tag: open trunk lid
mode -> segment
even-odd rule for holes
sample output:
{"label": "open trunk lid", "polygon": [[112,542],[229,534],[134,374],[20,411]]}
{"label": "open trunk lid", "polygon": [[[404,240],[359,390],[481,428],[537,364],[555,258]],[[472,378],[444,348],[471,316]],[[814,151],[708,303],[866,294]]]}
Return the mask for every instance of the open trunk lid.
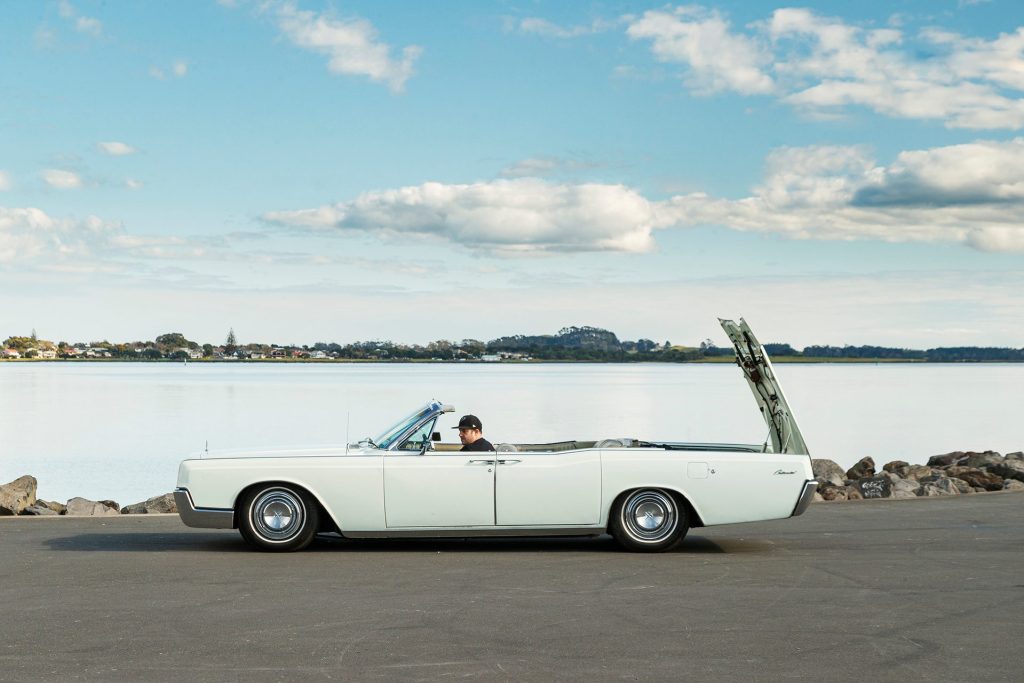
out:
{"label": "open trunk lid", "polygon": [[745,320],[741,318],[738,323],[731,320],[719,319],[722,326],[735,348],[737,363],[743,371],[769,429],[770,438],[774,453],[809,454],[808,450],[795,419],[776,378],[768,355],[756,338]]}

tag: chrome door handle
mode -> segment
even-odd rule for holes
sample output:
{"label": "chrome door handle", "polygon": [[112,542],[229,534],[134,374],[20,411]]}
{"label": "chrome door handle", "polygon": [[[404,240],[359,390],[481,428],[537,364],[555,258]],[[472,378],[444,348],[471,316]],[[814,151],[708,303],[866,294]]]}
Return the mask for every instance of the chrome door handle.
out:
{"label": "chrome door handle", "polygon": [[495,461],[491,459],[473,459],[469,460],[467,464],[474,465],[491,465],[495,464]]}
{"label": "chrome door handle", "polygon": [[507,464],[511,465],[520,463],[522,461],[518,459],[499,459],[497,464]]}

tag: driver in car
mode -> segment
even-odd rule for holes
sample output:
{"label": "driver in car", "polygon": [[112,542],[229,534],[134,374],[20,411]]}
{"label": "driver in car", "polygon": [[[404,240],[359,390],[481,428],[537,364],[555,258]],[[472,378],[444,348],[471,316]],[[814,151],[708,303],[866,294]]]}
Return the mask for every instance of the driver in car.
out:
{"label": "driver in car", "polygon": [[456,429],[459,429],[459,438],[463,445],[462,451],[495,451],[494,446],[482,436],[482,424],[479,418],[474,415],[470,414],[462,417]]}

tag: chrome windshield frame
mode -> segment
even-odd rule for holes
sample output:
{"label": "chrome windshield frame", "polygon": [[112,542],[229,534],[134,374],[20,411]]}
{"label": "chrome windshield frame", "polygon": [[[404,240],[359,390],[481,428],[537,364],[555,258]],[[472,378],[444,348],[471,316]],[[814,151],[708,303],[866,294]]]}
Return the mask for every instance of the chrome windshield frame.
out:
{"label": "chrome windshield frame", "polygon": [[426,423],[432,420],[436,420],[442,414],[446,412],[452,412],[453,408],[434,399],[387,430],[385,434],[400,427],[404,421],[405,426],[395,433],[386,444],[382,443],[378,444],[378,448],[383,451],[396,451],[399,445]]}

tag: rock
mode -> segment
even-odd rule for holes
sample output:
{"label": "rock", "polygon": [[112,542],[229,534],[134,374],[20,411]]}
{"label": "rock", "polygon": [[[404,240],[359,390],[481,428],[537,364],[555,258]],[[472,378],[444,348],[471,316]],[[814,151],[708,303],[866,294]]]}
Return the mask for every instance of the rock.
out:
{"label": "rock", "polygon": [[41,516],[58,516],[59,513],[45,506],[37,505],[32,505],[25,508],[21,513],[22,515]]}
{"label": "rock", "polygon": [[919,493],[921,486],[916,480],[906,479],[902,479],[892,483],[891,494],[891,498],[907,498],[916,497]]}
{"label": "rock", "polygon": [[950,477],[949,480],[956,488],[960,494],[967,494],[974,493],[973,487],[965,481],[961,479],[954,477]]}
{"label": "rock", "polygon": [[821,495],[821,494],[816,491],[813,495],[813,496],[812,502],[820,502],[824,501],[824,499]]}
{"label": "rock", "polygon": [[846,500],[847,498],[847,490],[845,487],[827,486],[822,489],[818,488],[823,500],[827,501]]}
{"label": "rock", "polygon": [[854,485],[855,486],[846,486],[846,500],[863,500],[864,498],[858,487]]}
{"label": "rock", "polygon": [[892,484],[886,473],[878,476],[861,478],[857,481],[856,488],[863,498],[867,499],[880,498],[887,498],[891,496]]}
{"label": "rock", "polygon": [[910,467],[910,464],[904,461],[898,460],[884,464],[883,470],[897,475],[902,478],[906,478]]}
{"label": "rock", "polygon": [[960,495],[960,490],[949,477],[938,475],[934,475],[921,480],[921,496],[933,496],[956,495]]}
{"label": "rock", "polygon": [[875,463],[871,457],[864,457],[851,468],[847,471],[846,476],[851,479],[858,480],[868,477],[873,477],[875,474]]}
{"label": "rock", "polygon": [[983,493],[988,491],[984,487],[980,487],[972,487],[974,492],[977,493]]}
{"label": "rock", "polygon": [[1004,480],[1004,490],[1024,490],[1024,483],[1016,480],[1010,479]]}
{"label": "rock", "polygon": [[964,481],[973,487],[980,487],[986,490],[993,491],[1003,490],[1003,479],[994,473],[973,467],[956,466],[952,466],[946,469],[947,475]]}
{"label": "rock", "polygon": [[841,467],[833,461],[826,459],[812,459],[812,468],[815,478],[819,483],[819,491],[824,485],[844,486],[845,473]]}
{"label": "rock", "polygon": [[99,502],[88,500],[80,497],[76,497],[69,500],[66,507],[66,514],[70,516],[114,516],[119,515],[119,512]]}
{"label": "rock", "polygon": [[904,480],[901,476],[892,472],[884,471],[877,475],[888,479],[892,483]]}
{"label": "rock", "polygon": [[919,481],[924,477],[931,476],[935,473],[931,467],[916,464],[910,466],[906,478]]}
{"label": "rock", "polygon": [[969,453],[966,462],[964,463],[966,467],[982,468],[992,464],[998,464],[1004,461],[1003,455],[993,451],[987,451],[980,453]]}
{"label": "rock", "polygon": [[944,467],[961,464],[966,460],[969,454],[961,451],[957,451],[941,455],[931,456],[927,462],[927,466],[932,467]]}
{"label": "rock", "polygon": [[0,516],[6,516],[19,515],[26,507],[36,504],[37,479],[30,475],[25,475],[6,484],[0,485]]}
{"label": "rock", "polygon": [[110,500],[97,501],[103,505],[120,513],[120,506],[117,502]]}
{"label": "rock", "polygon": [[172,493],[167,493],[162,495],[150,498],[143,502],[138,503],[125,506],[121,511],[122,514],[172,513],[177,513],[176,504]]}
{"label": "rock", "polygon": [[35,505],[45,507],[59,514],[65,514],[66,510],[66,506],[60,503],[52,501],[48,501],[43,499],[37,499]]}
{"label": "rock", "polygon": [[1005,479],[1014,479],[1024,482],[1024,461],[1012,460],[1008,459],[1001,463],[988,466],[987,471]]}
{"label": "rock", "polygon": [[1019,451],[1017,452],[1009,453],[1005,455],[1005,460],[1019,460],[1024,461],[1024,452]]}

